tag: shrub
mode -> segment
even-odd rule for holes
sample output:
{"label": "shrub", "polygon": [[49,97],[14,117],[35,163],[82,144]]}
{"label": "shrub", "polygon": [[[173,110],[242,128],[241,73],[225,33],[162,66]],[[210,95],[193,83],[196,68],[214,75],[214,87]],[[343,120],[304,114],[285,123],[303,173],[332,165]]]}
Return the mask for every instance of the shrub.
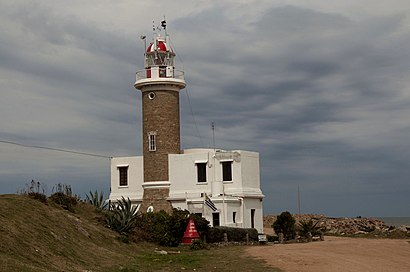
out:
{"label": "shrub", "polygon": [[193,250],[198,250],[205,249],[206,247],[205,243],[202,241],[198,239],[194,240],[193,239],[191,246],[190,244],[190,249]]}
{"label": "shrub", "polygon": [[274,242],[278,241],[278,236],[272,235],[267,235],[267,241],[270,242]]}
{"label": "shrub", "polygon": [[299,222],[298,225],[298,231],[300,236],[308,238],[310,232],[311,236],[319,236],[322,232],[323,234],[323,228],[319,226],[318,225],[319,221],[315,222],[312,219],[308,220],[304,220]]}
{"label": "shrub", "polygon": [[138,240],[148,241],[157,243],[163,246],[177,246],[181,243],[183,236],[188,220],[189,212],[186,210],[174,209],[171,215],[162,210],[158,212],[144,213],[141,218],[137,225],[135,233]]}
{"label": "shrub", "polygon": [[224,241],[224,233],[226,233],[228,238],[228,241],[233,242],[246,242],[246,237],[248,233],[249,242],[250,241],[258,241],[258,233],[256,229],[249,228],[247,229],[242,228],[224,227],[214,227],[209,230],[207,234],[207,242],[213,243],[222,242]]}
{"label": "shrub", "polygon": [[108,204],[107,203],[104,199],[104,195],[103,192],[98,193],[96,189],[94,193],[90,191],[89,194],[86,194],[86,202],[87,202],[95,207],[97,211],[100,211],[107,208]]}
{"label": "shrub", "polygon": [[277,218],[272,225],[272,227],[274,230],[276,234],[283,233],[284,237],[285,240],[293,239],[295,236],[295,222],[296,222],[292,215],[287,211],[286,212],[282,212]]}
{"label": "shrub", "polygon": [[205,235],[209,228],[209,223],[207,220],[195,215],[191,214],[186,210],[174,209],[170,215],[164,211],[145,213],[141,215],[141,219],[138,222],[133,235],[136,240],[140,240],[158,243],[163,246],[169,246],[171,247],[178,246],[181,242],[190,217],[193,218],[197,229],[200,235]]}
{"label": "shrub", "polygon": [[121,235],[128,235],[135,227],[137,223],[139,216],[137,212],[137,206],[133,206],[129,198],[125,199],[123,196],[116,204],[112,204],[109,211],[105,215],[106,226],[111,229],[117,232]]}
{"label": "shrub", "polygon": [[45,194],[46,192],[46,186],[43,184],[41,182],[32,180],[30,184],[26,184],[24,189],[18,191],[18,193],[23,194],[21,195],[26,195],[34,199],[39,200],[44,203],[48,202],[47,201],[47,198]]}
{"label": "shrub", "polygon": [[77,198],[67,195],[61,192],[56,192],[49,197],[49,200],[60,206],[65,209],[71,212],[75,212],[74,208],[77,204]]}

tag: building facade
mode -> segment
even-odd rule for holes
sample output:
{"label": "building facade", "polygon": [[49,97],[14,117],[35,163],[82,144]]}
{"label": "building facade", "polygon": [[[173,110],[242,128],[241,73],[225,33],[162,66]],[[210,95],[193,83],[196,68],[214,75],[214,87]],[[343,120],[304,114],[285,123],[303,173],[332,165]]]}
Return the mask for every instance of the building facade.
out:
{"label": "building facade", "polygon": [[263,219],[262,205],[263,195],[260,189],[259,164],[259,154],[255,152],[243,151],[229,151],[210,149],[195,149],[181,150],[180,137],[179,93],[186,85],[184,78],[184,72],[175,68],[174,58],[175,54],[169,44],[169,38],[166,32],[165,20],[162,24],[165,34],[165,39],[155,33],[153,40],[145,50],[145,69],[137,72],[135,88],[141,91],[142,97],[142,124],[143,156],[111,158],[111,188],[110,199],[113,203],[122,197],[129,198],[134,205],[139,205],[139,211],[146,212],[163,210],[170,212],[174,208],[186,209],[193,213],[199,214],[211,222],[211,226],[232,226],[246,228],[256,228],[259,232],[263,232]]}

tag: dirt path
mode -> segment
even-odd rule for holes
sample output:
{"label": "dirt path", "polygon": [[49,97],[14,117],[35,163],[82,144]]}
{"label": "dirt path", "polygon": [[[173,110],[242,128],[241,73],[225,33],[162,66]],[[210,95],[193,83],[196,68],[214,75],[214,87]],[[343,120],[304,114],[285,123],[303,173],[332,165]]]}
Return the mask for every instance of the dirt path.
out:
{"label": "dirt path", "polygon": [[247,253],[254,257],[261,258],[267,261],[272,266],[287,272],[301,271],[306,272],[320,271],[333,272],[337,271],[350,272],[356,271],[365,272],[384,272],[388,271],[401,272],[406,272],[410,271],[410,243],[406,240],[375,239],[353,238],[325,237],[326,241],[296,244],[278,244],[265,246],[251,247],[247,248]]}

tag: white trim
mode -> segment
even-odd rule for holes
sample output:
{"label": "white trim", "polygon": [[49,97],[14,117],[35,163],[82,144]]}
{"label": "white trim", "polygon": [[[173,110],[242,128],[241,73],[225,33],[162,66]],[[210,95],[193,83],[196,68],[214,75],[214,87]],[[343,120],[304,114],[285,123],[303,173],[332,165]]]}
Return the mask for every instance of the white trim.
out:
{"label": "white trim", "polygon": [[151,188],[169,188],[171,184],[169,181],[153,181],[149,182],[143,182],[142,186],[144,189]]}
{"label": "white trim", "polygon": [[219,163],[226,162],[232,162],[235,160],[231,159],[221,159],[217,161],[221,162]]}
{"label": "white trim", "polygon": [[196,160],[195,159],[194,164],[204,163],[208,163],[208,160]]}
{"label": "white trim", "polygon": [[124,167],[129,167],[129,164],[119,164],[121,165],[116,165],[117,168]]}

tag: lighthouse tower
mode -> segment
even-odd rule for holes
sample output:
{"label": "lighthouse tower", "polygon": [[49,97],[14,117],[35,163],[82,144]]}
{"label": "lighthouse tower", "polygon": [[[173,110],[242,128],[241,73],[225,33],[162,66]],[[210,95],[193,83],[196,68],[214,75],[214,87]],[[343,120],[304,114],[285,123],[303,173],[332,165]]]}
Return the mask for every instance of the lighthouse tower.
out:
{"label": "lighthouse tower", "polygon": [[165,37],[155,33],[153,40],[146,49],[145,54],[145,59],[144,70],[137,72],[134,87],[142,92],[142,129],[143,151],[143,199],[139,210],[142,212],[164,210],[169,212],[173,209],[171,204],[168,200],[170,187],[168,154],[180,154],[180,121],[179,98],[179,91],[185,87],[184,72],[175,68],[175,54],[170,46],[169,37],[166,31],[166,24],[164,20],[161,24],[163,28]]}

